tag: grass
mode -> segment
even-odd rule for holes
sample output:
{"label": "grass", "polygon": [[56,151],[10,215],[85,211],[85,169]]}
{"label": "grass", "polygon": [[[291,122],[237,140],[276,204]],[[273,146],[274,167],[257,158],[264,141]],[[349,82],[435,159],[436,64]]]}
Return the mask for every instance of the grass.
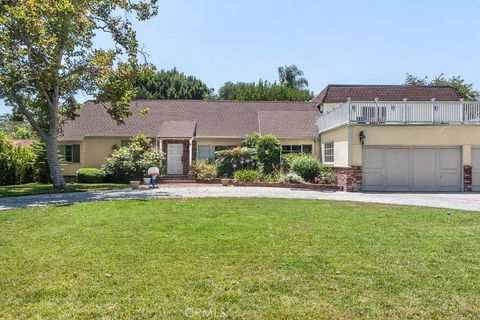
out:
{"label": "grass", "polygon": [[[44,194],[55,193],[60,192],[53,188],[52,184],[32,183],[16,185],[0,186],[0,197],[20,196],[27,195]],[[126,188],[130,186],[126,184],[112,183],[67,183],[70,192],[96,191],[103,190],[108,190]]]}
{"label": "grass", "polygon": [[110,319],[189,318],[304,319],[403,318],[434,319],[456,318],[478,319],[480,315],[480,214],[476,213],[423,208],[335,202],[274,199],[192,199],[188,200],[136,200],[88,203],[56,207],[47,207],[7,211],[0,214],[0,318],[103,318]]}

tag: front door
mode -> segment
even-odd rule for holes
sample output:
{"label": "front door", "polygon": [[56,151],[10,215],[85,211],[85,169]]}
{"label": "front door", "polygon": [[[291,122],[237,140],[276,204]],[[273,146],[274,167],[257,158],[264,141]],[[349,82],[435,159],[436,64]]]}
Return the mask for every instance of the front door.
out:
{"label": "front door", "polygon": [[176,175],[183,174],[183,144],[168,144],[167,147],[167,174],[172,175]]}

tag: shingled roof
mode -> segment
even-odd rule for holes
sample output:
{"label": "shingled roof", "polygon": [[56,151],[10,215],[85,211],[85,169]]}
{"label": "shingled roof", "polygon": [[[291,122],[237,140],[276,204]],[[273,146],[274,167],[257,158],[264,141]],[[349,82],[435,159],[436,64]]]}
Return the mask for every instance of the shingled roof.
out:
{"label": "shingled roof", "polygon": [[313,99],[319,104],[330,103],[341,103],[345,102],[350,98],[355,101],[372,101],[376,98],[385,101],[401,101],[406,98],[410,101],[430,101],[433,97],[438,101],[457,101],[461,98],[457,93],[453,87],[447,86],[417,86],[395,85],[329,85]]}
{"label": "shingled roof", "polygon": [[179,100],[139,100],[131,102],[130,109],[133,115],[127,118],[124,125],[118,125],[108,114],[103,106],[90,102],[85,103],[79,112],[79,117],[66,123],[63,128],[63,132],[59,139],[65,141],[80,141],[87,137],[129,137],[141,133],[151,137],[183,137],[187,134],[199,137],[242,137],[253,132],[266,132],[273,133],[281,137],[316,137],[318,130],[313,123],[320,114],[314,102],[251,102],[229,101]]}

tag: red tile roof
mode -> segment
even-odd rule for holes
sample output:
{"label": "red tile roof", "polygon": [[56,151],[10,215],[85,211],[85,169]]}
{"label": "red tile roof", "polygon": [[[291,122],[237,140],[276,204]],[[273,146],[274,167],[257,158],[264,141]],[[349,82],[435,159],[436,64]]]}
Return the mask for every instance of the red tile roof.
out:
{"label": "red tile roof", "polygon": [[[265,111],[282,112],[282,117],[275,117],[277,124],[269,123],[270,128],[274,128],[278,135],[285,136],[294,131],[306,130],[313,137],[318,134],[314,130],[315,115],[320,115],[315,102],[252,102],[230,101],[180,100],[138,100],[131,103],[132,116],[125,118],[125,125],[118,125],[110,117],[103,106],[88,101],[79,112],[78,118],[65,124],[59,140],[74,141],[79,141],[86,137],[92,136],[129,137],[141,133],[151,137],[156,137],[160,134],[173,133],[178,134],[178,130],[190,130],[191,125],[185,123],[196,122],[195,137],[241,137],[259,130],[259,113]],[[288,119],[292,116],[300,120],[294,123]],[[297,112],[308,112],[303,116],[296,116]],[[164,122],[171,122],[164,127],[163,127]]]}
{"label": "red tile roof", "polygon": [[406,98],[411,101],[430,101],[433,97],[438,101],[457,101],[461,98],[457,93],[453,87],[447,86],[417,86],[395,85],[329,85],[313,99],[319,104],[328,103],[341,103],[345,102],[350,98],[354,101],[372,101],[376,98],[382,101],[401,101]]}

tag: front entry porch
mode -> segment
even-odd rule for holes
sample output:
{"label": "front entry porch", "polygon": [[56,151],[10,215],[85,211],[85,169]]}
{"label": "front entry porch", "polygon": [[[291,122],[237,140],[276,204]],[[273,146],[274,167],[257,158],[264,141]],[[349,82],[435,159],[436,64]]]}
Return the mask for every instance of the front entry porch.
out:
{"label": "front entry porch", "polygon": [[188,176],[191,172],[193,162],[196,157],[196,142],[191,138],[189,139],[159,139],[158,144],[161,151],[165,153],[165,171],[167,176],[177,177],[182,176]]}

